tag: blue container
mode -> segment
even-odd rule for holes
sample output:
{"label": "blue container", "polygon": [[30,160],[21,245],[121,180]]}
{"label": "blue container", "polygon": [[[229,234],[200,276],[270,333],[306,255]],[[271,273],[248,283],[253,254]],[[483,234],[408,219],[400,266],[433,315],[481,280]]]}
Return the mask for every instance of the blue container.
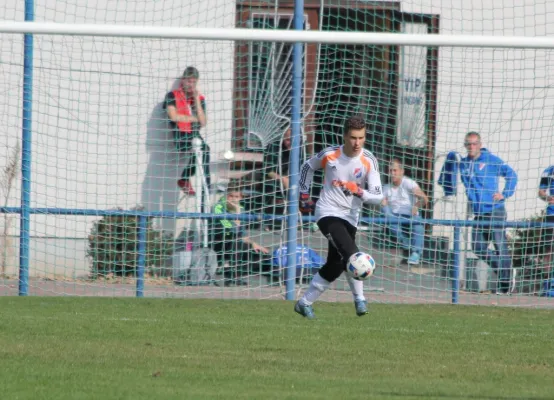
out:
{"label": "blue container", "polygon": [[[304,269],[304,275],[309,274],[313,275],[324,265],[325,261],[316,251],[306,246],[297,245],[296,252],[296,277],[299,278],[302,274],[302,269]],[[287,251],[287,247],[286,245],[274,250],[272,257],[272,264],[274,267],[285,268],[288,266]]]}
{"label": "blue container", "polygon": [[548,279],[543,282],[543,294],[541,294],[545,297],[554,297],[554,278],[550,278],[552,279]]}

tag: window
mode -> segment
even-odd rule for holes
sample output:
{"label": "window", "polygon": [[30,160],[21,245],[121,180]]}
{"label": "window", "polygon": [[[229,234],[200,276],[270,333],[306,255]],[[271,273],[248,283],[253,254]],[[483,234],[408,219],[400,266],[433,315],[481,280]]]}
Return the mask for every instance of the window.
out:
{"label": "window", "polygon": [[[291,99],[293,71],[293,44],[278,42],[250,42],[249,47],[248,76],[248,112],[246,148],[251,149],[262,149],[282,134],[290,124],[291,112]],[[279,29],[284,30],[293,29],[293,14],[283,13],[273,14],[252,13],[249,24],[252,29]],[[306,70],[305,59],[306,46],[304,46],[303,69],[303,76]],[[304,76],[302,78],[304,92]]]}

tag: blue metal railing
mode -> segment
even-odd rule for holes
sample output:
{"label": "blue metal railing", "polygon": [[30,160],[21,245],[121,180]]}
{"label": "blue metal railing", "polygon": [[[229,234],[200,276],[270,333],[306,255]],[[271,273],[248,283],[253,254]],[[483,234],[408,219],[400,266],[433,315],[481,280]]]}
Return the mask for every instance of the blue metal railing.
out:
{"label": "blue metal railing", "polygon": [[[144,297],[144,278],[146,258],[147,238],[147,219],[152,217],[163,218],[178,218],[216,220],[225,219],[238,219],[242,221],[249,221],[280,220],[289,219],[291,215],[251,214],[220,214],[159,211],[120,210],[75,209],[53,208],[35,208],[27,207],[27,214],[56,215],[103,216],[133,216],[139,218],[136,297]],[[554,227],[554,223],[544,223],[537,221],[480,221],[458,220],[424,219],[413,221],[405,218],[391,217],[380,217],[376,218],[361,218],[361,222],[368,224],[386,225],[395,223],[406,224],[426,224],[448,226],[453,227],[454,233],[453,253],[454,257],[452,268],[452,303],[457,305],[459,293],[459,282],[461,230],[464,227],[488,227],[519,228]],[[294,273],[291,284],[293,293],[295,286],[295,270],[296,258],[289,260],[285,272],[287,278]],[[22,207],[0,207],[0,213],[15,214],[22,214]],[[26,282],[25,286],[20,285],[20,296],[28,295],[28,266],[25,275]],[[297,217],[297,221],[307,222],[314,221],[315,217]],[[20,254],[20,259],[29,260],[29,248],[27,244],[25,254]],[[297,242],[293,242],[294,250]]]}

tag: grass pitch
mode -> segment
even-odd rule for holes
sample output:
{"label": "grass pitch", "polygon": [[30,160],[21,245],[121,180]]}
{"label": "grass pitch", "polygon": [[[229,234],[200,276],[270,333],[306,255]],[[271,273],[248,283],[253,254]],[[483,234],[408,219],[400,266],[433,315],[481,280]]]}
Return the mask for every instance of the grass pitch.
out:
{"label": "grass pitch", "polygon": [[353,304],[317,303],[315,309],[318,320],[309,321],[294,313],[292,302],[272,301],[76,298],[25,298],[8,297],[0,299],[0,395],[2,399],[369,399],[554,399],[554,312],[547,310],[452,306],[371,305],[371,314],[360,318],[355,315]]}

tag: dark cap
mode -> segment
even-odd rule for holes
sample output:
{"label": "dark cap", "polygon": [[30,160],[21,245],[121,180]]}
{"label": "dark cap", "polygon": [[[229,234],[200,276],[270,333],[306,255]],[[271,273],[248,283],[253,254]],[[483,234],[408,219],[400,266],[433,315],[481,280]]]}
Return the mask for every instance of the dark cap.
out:
{"label": "dark cap", "polygon": [[240,192],[242,195],[243,188],[239,180],[232,179],[234,180],[230,180],[226,189],[226,192],[229,193],[236,192]]}
{"label": "dark cap", "polygon": [[188,66],[184,71],[182,77],[182,78],[186,78],[191,77],[198,79],[199,78],[199,74],[198,70],[194,67],[192,66]]}

